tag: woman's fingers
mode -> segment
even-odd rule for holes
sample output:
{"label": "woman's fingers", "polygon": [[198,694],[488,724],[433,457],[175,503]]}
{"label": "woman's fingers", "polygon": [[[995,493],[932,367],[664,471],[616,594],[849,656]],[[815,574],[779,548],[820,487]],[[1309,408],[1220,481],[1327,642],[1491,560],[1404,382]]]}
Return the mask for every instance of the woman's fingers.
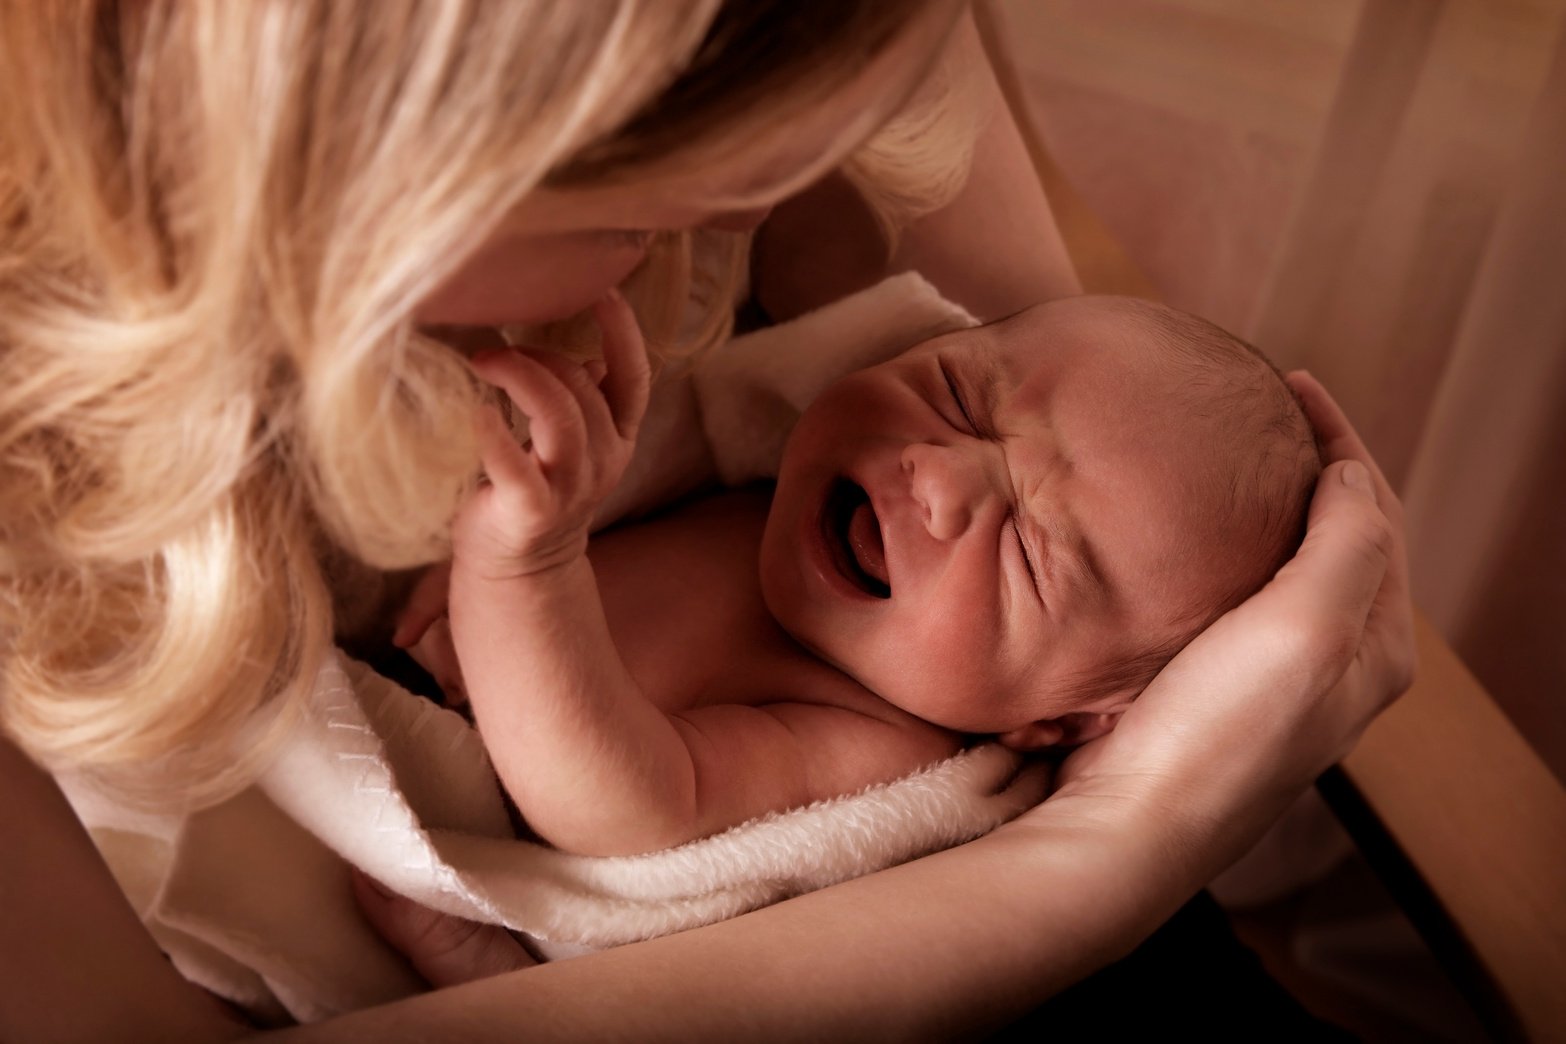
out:
{"label": "woman's fingers", "polygon": [[1364,464],[1371,474],[1378,500],[1386,509],[1396,499],[1383,474],[1341,408],[1319,382],[1306,371],[1293,371],[1286,376],[1286,381],[1300,398],[1308,419],[1321,441],[1327,461],[1354,459]]}
{"label": "woman's fingers", "polygon": [[1388,522],[1391,541],[1382,584],[1376,595],[1359,658],[1359,667],[1385,687],[1389,701],[1406,690],[1412,681],[1416,659],[1412,606],[1410,599],[1403,508],[1398,498],[1341,409],[1318,380],[1301,370],[1287,375],[1288,384],[1299,394],[1310,420],[1321,439],[1328,461],[1356,460],[1365,465],[1371,477],[1378,507]]}
{"label": "woman's fingers", "polygon": [[650,367],[645,344],[633,311],[618,290],[611,290],[594,307],[594,314],[601,331],[603,359],[606,372],[602,380],[602,390],[620,436],[628,440],[634,439],[646,409],[650,384]]}
{"label": "woman's fingers", "polygon": [[1145,689],[1111,733],[1073,752],[1061,766],[1056,797],[1085,798],[1084,816],[1108,802],[1153,810],[1150,823],[1190,820],[1223,826],[1224,842],[1199,855],[1203,858],[1236,855],[1316,776],[1348,751],[1375,715],[1408,685],[1414,649],[1399,506],[1356,433],[1320,385],[1300,374],[1289,379],[1299,393],[1330,457],[1312,498],[1305,540],[1298,552],[1263,589],[1214,623],[1181,651]]}
{"label": "woman's fingers", "polygon": [[406,957],[415,970],[435,988],[457,985],[528,967],[536,963],[523,947],[502,928],[468,921],[429,909],[387,890],[355,868],[351,874],[355,897],[367,920],[383,939]]}
{"label": "woman's fingers", "polygon": [[1306,535],[1297,553],[1258,596],[1276,600],[1287,599],[1305,613],[1316,634],[1340,635],[1348,644],[1342,651],[1342,670],[1355,649],[1388,568],[1394,548],[1393,527],[1378,505],[1369,470],[1356,459],[1332,463],[1322,474],[1311,503]]}

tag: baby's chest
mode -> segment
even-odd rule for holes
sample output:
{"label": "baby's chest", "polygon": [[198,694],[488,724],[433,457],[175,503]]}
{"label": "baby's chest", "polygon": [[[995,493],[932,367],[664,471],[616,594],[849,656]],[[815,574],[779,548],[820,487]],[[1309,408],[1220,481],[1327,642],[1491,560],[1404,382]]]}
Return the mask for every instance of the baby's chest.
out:
{"label": "baby's chest", "polygon": [[711,498],[660,519],[618,530],[595,539],[590,553],[611,633],[625,665],[650,700],[668,713],[714,704],[755,704],[777,702],[851,704],[876,699],[859,685],[811,656],[781,630],[765,607],[757,574],[757,559],[767,503],[765,497],[743,492]]}

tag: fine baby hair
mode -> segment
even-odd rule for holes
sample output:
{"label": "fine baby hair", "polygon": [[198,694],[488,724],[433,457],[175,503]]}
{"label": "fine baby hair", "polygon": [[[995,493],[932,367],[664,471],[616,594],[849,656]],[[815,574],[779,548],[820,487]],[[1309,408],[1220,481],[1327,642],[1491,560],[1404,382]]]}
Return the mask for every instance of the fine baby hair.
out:
{"label": "fine baby hair", "polygon": [[1240,564],[1227,590],[1215,601],[1191,605],[1183,615],[1179,636],[1107,667],[1100,677],[1081,679],[1085,692],[1145,686],[1176,652],[1217,618],[1256,592],[1296,553],[1303,538],[1310,497],[1323,466],[1321,449],[1300,402],[1275,365],[1259,349],[1207,319],[1154,302],[1130,297],[1116,299],[1165,349],[1157,356],[1168,375],[1171,398],[1213,425],[1239,450],[1227,458],[1228,467],[1209,480],[1212,486],[1192,493],[1212,498],[1227,515],[1233,562]]}

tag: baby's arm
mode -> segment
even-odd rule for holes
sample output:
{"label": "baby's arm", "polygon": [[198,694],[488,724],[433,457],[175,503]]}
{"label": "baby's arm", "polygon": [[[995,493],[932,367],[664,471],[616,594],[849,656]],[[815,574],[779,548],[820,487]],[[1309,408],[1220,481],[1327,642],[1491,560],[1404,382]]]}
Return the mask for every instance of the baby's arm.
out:
{"label": "baby's arm", "polygon": [[532,826],[548,840],[575,849],[577,838],[607,833],[595,822],[612,810],[629,825],[683,815],[689,804],[689,758],[667,718],[643,697],[614,648],[585,548],[591,516],[628,462],[647,395],[648,365],[634,319],[618,295],[598,305],[605,365],[601,389],[587,370],[549,353],[497,352],[474,357],[475,372],[501,389],[528,415],[532,447],[519,447],[497,411],[487,407],[479,421],[479,438],[487,480],[454,520],[449,610],[453,637],[469,700],[498,773]]}
{"label": "baby's arm", "polygon": [[530,418],[532,449],[518,446],[496,412],[487,409],[479,426],[487,480],[458,514],[453,531],[455,553],[450,582],[450,622],[466,693],[500,778],[535,831],[561,848],[588,854],[621,854],[670,847],[770,811],[888,780],[951,753],[951,738],[886,706],[861,710],[783,702],[761,707],[721,705],[668,716],[645,697],[615,648],[585,548],[592,513],[631,455],[647,385],[645,355],[631,314],[617,298],[599,306],[606,369],[600,389],[586,369],[544,353],[495,352],[474,358],[475,371],[504,390]]}

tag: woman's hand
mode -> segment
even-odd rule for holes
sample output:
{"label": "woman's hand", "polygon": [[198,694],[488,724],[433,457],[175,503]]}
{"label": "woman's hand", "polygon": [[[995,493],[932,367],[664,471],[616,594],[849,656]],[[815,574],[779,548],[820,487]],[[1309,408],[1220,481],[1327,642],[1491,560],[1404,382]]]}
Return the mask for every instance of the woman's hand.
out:
{"label": "woman's hand", "polygon": [[1372,719],[1411,684],[1415,655],[1400,504],[1338,406],[1314,378],[1299,372],[1288,377],[1321,439],[1328,463],[1312,500],[1306,537],[1297,555],[1260,592],[1210,626],[1158,675],[1110,735],[1075,752],[1062,766],[1060,789],[1046,806],[1069,795],[1125,798],[1152,803],[1177,839],[1193,815],[1207,822],[1195,837],[1219,835],[1220,845],[1182,845],[1203,858],[1233,858],[1313,778],[1347,753]]}

